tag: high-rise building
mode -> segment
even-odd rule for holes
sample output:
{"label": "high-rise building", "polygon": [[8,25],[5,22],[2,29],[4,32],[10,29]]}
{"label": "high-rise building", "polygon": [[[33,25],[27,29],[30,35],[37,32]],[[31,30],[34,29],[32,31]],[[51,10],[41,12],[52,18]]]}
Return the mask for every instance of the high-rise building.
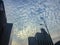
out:
{"label": "high-rise building", "polygon": [[37,32],[35,36],[37,39],[38,45],[53,45],[53,44],[52,40],[50,36],[45,30],[46,29],[41,28],[41,33]]}
{"label": "high-rise building", "polygon": [[7,23],[7,21],[5,11],[4,4],[2,0],[0,0],[0,45],[8,45],[9,43],[10,36],[12,27],[12,24],[11,23]]}
{"label": "high-rise building", "polygon": [[53,44],[52,40],[50,36],[45,30],[46,29],[41,28],[41,33],[39,32],[36,33],[35,37],[29,37],[28,40],[29,45],[53,45]]}
{"label": "high-rise building", "polygon": [[0,45],[1,45],[3,40],[2,39],[3,35],[2,37],[3,34],[6,29],[6,17],[5,12],[4,5],[2,0],[0,0]]}
{"label": "high-rise building", "polygon": [[37,41],[35,37],[29,37],[28,40],[28,44],[31,45],[38,45]]}

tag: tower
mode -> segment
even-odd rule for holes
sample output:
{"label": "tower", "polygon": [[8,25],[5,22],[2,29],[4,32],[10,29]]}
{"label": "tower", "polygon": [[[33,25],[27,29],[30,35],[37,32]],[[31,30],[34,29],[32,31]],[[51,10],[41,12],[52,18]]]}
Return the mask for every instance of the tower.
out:
{"label": "tower", "polygon": [[6,29],[6,17],[5,12],[4,5],[2,0],[0,0],[0,45],[2,45],[3,39],[2,41],[3,34]]}

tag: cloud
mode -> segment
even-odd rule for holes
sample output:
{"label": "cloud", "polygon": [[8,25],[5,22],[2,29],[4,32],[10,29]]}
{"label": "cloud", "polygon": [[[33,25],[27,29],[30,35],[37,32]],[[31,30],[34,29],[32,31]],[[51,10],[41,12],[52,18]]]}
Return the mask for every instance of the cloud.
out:
{"label": "cloud", "polygon": [[[39,30],[40,29],[40,23],[43,23],[44,25],[43,20],[40,19],[41,15],[45,19],[47,26],[52,37],[53,36],[52,33],[55,33],[57,31],[58,32],[58,30],[60,30],[60,28],[58,29],[58,27],[60,26],[60,6],[59,5],[60,5],[59,0],[20,0],[19,2],[18,0],[4,0],[5,8],[6,9],[7,22],[12,22],[14,24],[14,27],[15,29],[14,29],[14,32],[17,29],[16,33],[17,33],[17,35],[16,38],[18,38],[19,37],[20,39],[24,39],[30,36],[31,35],[36,32],[34,32],[35,30]],[[36,27],[37,29],[35,29]],[[29,34],[27,34],[29,32]],[[28,35],[27,37],[26,35]],[[56,35],[57,35],[57,32]],[[25,35],[25,38],[24,38]],[[32,28],[32,27],[34,27]],[[33,29],[34,28],[34,29]],[[32,31],[33,31],[33,32]],[[37,31],[36,31],[37,32]],[[54,32],[55,31],[55,32]],[[15,37],[14,38],[15,38]]]}

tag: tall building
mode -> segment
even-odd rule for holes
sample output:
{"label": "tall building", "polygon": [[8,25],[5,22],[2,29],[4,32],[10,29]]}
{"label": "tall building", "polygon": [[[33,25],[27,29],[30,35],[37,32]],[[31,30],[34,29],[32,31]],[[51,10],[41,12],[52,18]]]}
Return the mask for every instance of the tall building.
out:
{"label": "tall building", "polygon": [[46,29],[41,28],[41,33],[37,32],[35,36],[36,37],[30,37],[28,38],[29,44],[30,45],[53,45],[53,44],[52,40],[50,36],[45,30]]}
{"label": "tall building", "polygon": [[37,41],[35,37],[29,37],[28,40],[28,45],[38,45]]}
{"label": "tall building", "polygon": [[51,39],[50,35],[46,32],[44,28],[41,28],[41,33],[36,33],[35,37],[37,38],[38,44],[39,45],[53,45],[52,39]]}
{"label": "tall building", "polygon": [[3,36],[2,36],[4,32],[6,29],[6,17],[5,12],[4,5],[2,0],[0,0],[0,45],[2,45],[3,40],[2,39]]}
{"label": "tall building", "polygon": [[0,31],[3,27],[4,29],[2,30],[4,30],[6,26],[6,21],[7,23],[6,18],[5,11],[3,2],[4,1],[0,0]]}
{"label": "tall building", "polygon": [[12,27],[12,23],[7,23],[7,21],[5,11],[4,4],[2,0],[0,0],[0,45],[8,45],[9,43],[10,36]]}

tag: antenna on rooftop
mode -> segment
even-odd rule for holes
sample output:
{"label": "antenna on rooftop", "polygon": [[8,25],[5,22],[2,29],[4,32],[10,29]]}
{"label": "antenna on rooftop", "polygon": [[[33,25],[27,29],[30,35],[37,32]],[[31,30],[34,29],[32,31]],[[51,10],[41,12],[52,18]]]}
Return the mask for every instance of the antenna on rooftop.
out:
{"label": "antenna on rooftop", "polygon": [[[46,28],[49,35],[50,35],[46,22],[44,18],[42,17],[39,18],[42,19]],[[42,25],[44,24],[39,24]]]}

